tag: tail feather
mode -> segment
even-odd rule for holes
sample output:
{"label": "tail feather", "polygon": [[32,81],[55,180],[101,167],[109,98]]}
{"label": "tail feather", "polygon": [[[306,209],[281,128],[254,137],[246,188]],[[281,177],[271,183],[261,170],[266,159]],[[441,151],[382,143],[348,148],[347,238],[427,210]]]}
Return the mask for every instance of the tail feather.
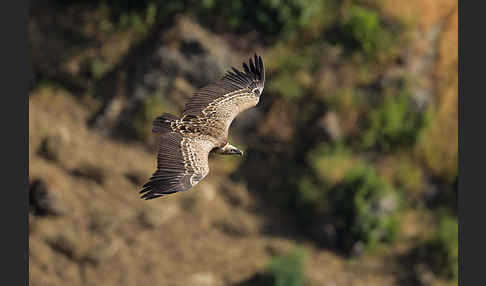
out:
{"label": "tail feather", "polygon": [[155,133],[161,133],[170,132],[172,131],[171,126],[171,122],[180,119],[176,116],[168,113],[163,113],[162,115],[158,117],[153,121],[153,125],[152,132]]}

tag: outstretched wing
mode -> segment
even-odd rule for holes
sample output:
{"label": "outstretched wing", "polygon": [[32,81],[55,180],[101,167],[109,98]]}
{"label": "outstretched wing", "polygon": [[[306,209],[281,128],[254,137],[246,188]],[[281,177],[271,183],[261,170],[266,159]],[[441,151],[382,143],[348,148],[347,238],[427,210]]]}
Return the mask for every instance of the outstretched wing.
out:
{"label": "outstretched wing", "polygon": [[155,172],[140,192],[142,194],[141,198],[147,200],[156,198],[164,195],[187,190],[193,187],[209,173],[208,158],[209,153],[215,146],[213,142],[202,136],[187,136],[174,132],[170,132],[161,135],[158,149],[157,168]]}
{"label": "outstretched wing", "polygon": [[223,78],[214,83],[208,85],[195,92],[194,96],[186,103],[183,115],[189,116],[200,117],[207,119],[219,121],[226,132],[234,118],[241,112],[251,107],[255,106],[259,102],[260,96],[264,88],[265,76],[264,65],[261,57],[255,54],[254,59],[249,58],[249,64],[245,63],[242,64],[244,71],[240,71],[233,67],[232,71],[228,71]]}

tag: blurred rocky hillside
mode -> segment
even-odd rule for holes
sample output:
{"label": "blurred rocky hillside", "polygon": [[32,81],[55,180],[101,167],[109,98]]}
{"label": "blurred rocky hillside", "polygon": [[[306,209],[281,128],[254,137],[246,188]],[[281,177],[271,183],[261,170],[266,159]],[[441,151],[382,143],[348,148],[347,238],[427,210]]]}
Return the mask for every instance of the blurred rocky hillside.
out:
{"label": "blurred rocky hillside", "polygon": [[[310,1],[174,1],[65,1],[32,2],[29,23],[31,59],[36,77],[29,98],[30,285],[456,285],[458,272],[458,239],[457,235],[458,63],[457,1],[326,0]],[[229,131],[233,142],[247,151],[244,158],[210,155],[210,175],[193,190],[151,201],[139,200],[138,190],[154,171],[156,138],[150,133],[152,120],[163,112],[180,113],[193,91],[222,76],[232,65],[237,67],[256,51],[263,56],[267,72],[262,106],[240,114]]]}

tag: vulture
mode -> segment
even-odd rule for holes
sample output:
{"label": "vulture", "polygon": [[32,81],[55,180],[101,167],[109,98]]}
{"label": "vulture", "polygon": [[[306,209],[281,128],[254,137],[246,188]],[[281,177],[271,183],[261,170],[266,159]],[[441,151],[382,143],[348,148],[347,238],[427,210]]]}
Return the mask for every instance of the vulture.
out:
{"label": "vulture", "polygon": [[168,113],[164,113],[153,120],[152,132],[159,135],[157,159],[157,168],[148,182],[144,184],[140,192],[142,199],[148,200],[174,193],[189,190],[209,174],[208,156],[212,152],[225,155],[236,154],[242,156],[243,152],[229,143],[228,136],[229,127],[236,116],[241,112],[257,105],[260,101],[264,87],[265,77],[264,65],[261,57],[256,54],[246,63],[242,63],[243,71],[233,68],[217,81],[201,88],[186,102],[181,118]]}

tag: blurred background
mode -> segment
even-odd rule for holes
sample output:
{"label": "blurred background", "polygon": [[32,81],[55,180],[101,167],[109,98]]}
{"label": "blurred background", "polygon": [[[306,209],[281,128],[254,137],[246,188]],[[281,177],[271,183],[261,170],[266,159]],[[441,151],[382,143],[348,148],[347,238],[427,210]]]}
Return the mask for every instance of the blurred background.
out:
{"label": "blurred background", "polygon": [[[29,95],[30,285],[258,285],[273,286],[322,285],[456,285],[458,276],[457,174],[458,130],[458,31],[457,0],[418,0],[313,0],[209,0],[73,1],[31,1],[29,24],[30,56],[35,76]],[[238,67],[256,52],[263,56],[267,78],[261,107],[244,112],[234,121],[230,133],[232,142],[246,151],[245,157],[210,156],[210,175],[190,191],[150,201],[140,201],[138,191],[156,168],[156,138],[150,133],[152,120],[164,111],[179,115],[193,91],[221,77],[232,65]]]}

